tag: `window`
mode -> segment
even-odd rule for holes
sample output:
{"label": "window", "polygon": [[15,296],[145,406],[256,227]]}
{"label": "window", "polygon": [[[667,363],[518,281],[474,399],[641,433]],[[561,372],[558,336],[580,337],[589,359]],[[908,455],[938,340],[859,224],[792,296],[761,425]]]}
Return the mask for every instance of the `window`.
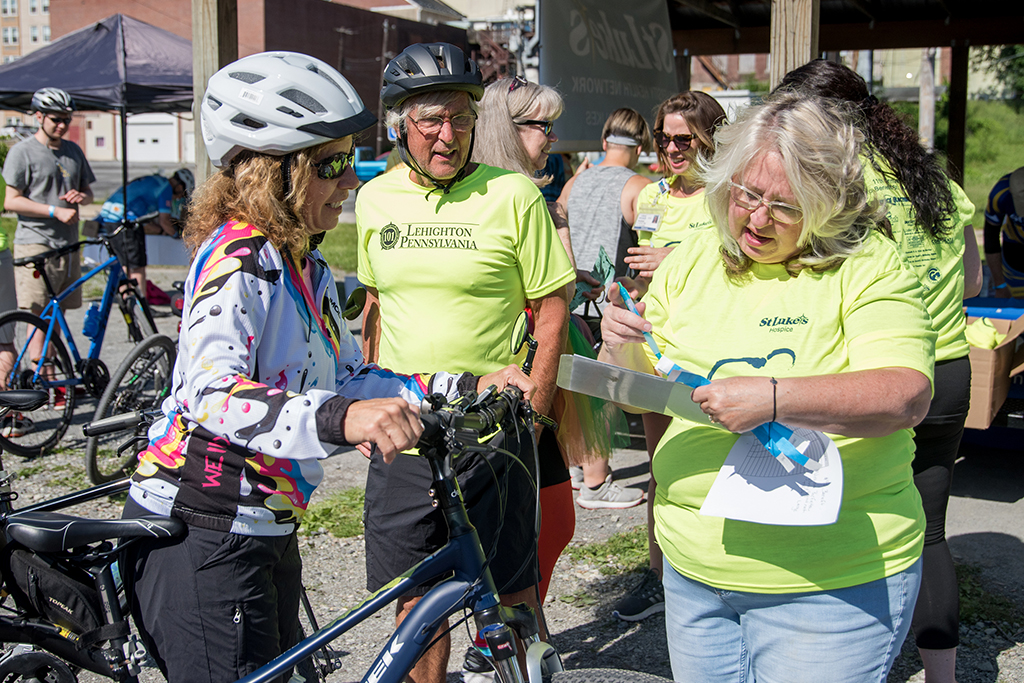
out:
{"label": "window", "polygon": [[30,39],[32,43],[37,43],[39,40],[39,26],[30,26]]}
{"label": "window", "polygon": [[103,136],[97,136],[95,139],[95,146],[98,147],[104,147],[105,145],[105,137]]}
{"label": "window", "polygon": [[3,44],[14,45],[18,44],[18,27],[4,27],[2,30],[2,40]]}
{"label": "window", "polygon": [[18,4],[18,0],[0,0],[0,14],[7,15],[17,15]]}
{"label": "window", "polygon": [[29,0],[29,10],[30,14],[34,14],[38,13],[38,0]]}
{"label": "window", "polygon": [[49,12],[49,0],[42,0],[42,13],[44,14],[48,14]]}
{"label": "window", "polygon": [[19,57],[20,56],[14,55],[8,55],[4,57],[3,61],[5,64],[10,63],[16,61]]}
{"label": "window", "polygon": [[44,25],[42,30],[43,40],[44,43],[49,43],[51,39],[51,30],[49,25]]}

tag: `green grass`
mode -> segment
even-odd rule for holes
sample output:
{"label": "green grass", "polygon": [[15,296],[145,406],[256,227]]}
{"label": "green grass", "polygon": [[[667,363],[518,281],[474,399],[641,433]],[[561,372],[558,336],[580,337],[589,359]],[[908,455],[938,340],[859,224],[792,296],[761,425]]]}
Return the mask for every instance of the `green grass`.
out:
{"label": "green grass", "polygon": [[340,223],[336,228],[327,232],[324,242],[320,246],[320,250],[333,270],[349,273],[355,273],[357,268],[357,238],[356,225],[352,223]]}
{"label": "green grass", "polygon": [[357,536],[363,533],[363,522],[364,489],[356,487],[346,489],[323,498],[317,498],[316,502],[312,503],[304,516],[300,530],[302,534],[313,534],[323,529],[335,537],[342,538]]}
{"label": "green grass", "polygon": [[647,531],[645,526],[617,533],[610,537],[607,541],[577,546],[568,546],[565,551],[573,561],[597,564],[600,572],[605,575],[624,574],[644,570],[649,564]]}

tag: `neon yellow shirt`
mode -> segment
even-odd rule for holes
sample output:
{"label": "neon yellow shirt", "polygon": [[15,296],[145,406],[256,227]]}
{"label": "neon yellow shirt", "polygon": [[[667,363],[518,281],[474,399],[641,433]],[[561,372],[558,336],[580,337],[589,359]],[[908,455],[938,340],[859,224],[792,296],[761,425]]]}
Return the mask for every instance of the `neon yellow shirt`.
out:
{"label": "neon yellow shirt", "polygon": [[[863,251],[827,273],[804,272],[792,279],[782,266],[755,264],[750,277],[737,282],[725,276],[716,231],[692,231],[655,272],[645,302],[655,338],[663,352],[682,367],[714,380],[732,376],[803,377],[890,367],[907,367],[932,377],[935,334],[921,299],[920,286],[903,265],[891,241],[874,234]],[[844,471],[843,499],[838,521],[833,525],[797,527],[763,525],[700,515],[700,507],[737,436],[708,425],[675,418],[657,447],[652,472],[658,483],[655,502],[656,536],[670,564],[682,574],[720,589],[764,593],[781,593],[831,589],[862,584],[903,571],[917,561],[923,546],[924,514],[910,469],[915,449],[910,428],[879,438],[851,438],[830,434],[841,454]]]}
{"label": "neon yellow shirt", "polygon": [[637,231],[639,245],[657,247],[675,246],[686,232],[692,230],[705,230],[714,226],[705,204],[705,195],[703,191],[696,195],[686,198],[673,197],[667,192],[661,193],[660,189],[664,183],[670,184],[672,179],[670,178],[662,182],[649,184],[642,189],[638,196],[638,212],[642,212],[644,205],[657,205],[666,207],[666,213],[657,232]]}
{"label": "neon yellow shirt", "polygon": [[[8,248],[9,239],[5,230],[0,229],[0,252]],[[0,175],[0,197],[5,196],[6,183]]]}
{"label": "neon yellow shirt", "polygon": [[359,240],[359,280],[378,290],[381,307],[380,365],[399,372],[402,367],[434,368],[479,374],[495,371],[514,361],[508,344],[514,321],[530,299],[539,299],[575,280],[575,274],[553,225],[541,193],[524,175],[483,165],[456,185],[448,195],[413,184],[407,171],[384,174],[367,183],[358,193],[356,212]]}
{"label": "neon yellow shirt", "polygon": [[[967,355],[970,349],[966,339],[966,319],[963,312],[964,276],[963,258],[965,247],[963,227],[972,223],[975,207],[956,183],[948,181],[957,208],[956,213],[945,218],[947,231],[941,239],[935,239],[916,222],[912,204],[883,157],[876,154],[869,158],[862,157],[865,181],[868,191],[887,204],[887,214],[899,252],[908,266],[918,279],[925,291],[925,303],[938,336],[936,343],[936,362],[950,360]],[[879,165],[880,170],[872,164],[872,160]]]}

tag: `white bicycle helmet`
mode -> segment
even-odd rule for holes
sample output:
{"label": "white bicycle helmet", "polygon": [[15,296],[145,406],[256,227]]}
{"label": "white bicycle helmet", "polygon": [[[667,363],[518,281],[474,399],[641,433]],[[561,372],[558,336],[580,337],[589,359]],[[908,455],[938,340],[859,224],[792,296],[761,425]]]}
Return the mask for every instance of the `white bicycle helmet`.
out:
{"label": "white bicycle helmet", "polygon": [[195,183],[195,178],[193,173],[190,169],[182,168],[175,172],[172,177],[178,180],[184,186],[186,195],[190,195],[194,189]]}
{"label": "white bicycle helmet", "polygon": [[289,52],[265,52],[242,58],[221,69],[210,78],[201,106],[201,126],[207,151],[214,166],[224,167],[242,150],[250,150],[279,156],[362,131],[376,123],[376,117],[366,109],[354,88],[340,73],[321,60],[304,54]]}
{"label": "white bicycle helmet", "polygon": [[73,100],[69,94],[63,90],[56,88],[44,88],[34,92],[31,102],[32,111],[47,113],[69,113],[75,111],[75,106]]}

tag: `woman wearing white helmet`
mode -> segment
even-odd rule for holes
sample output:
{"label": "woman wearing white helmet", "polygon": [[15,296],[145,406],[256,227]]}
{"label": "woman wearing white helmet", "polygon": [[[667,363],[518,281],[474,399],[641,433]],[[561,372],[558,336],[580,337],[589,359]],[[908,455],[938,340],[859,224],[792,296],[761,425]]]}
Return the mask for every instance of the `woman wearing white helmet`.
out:
{"label": "woman wearing white helmet", "polygon": [[[359,184],[352,169],[353,135],[376,122],[347,80],[327,64],[305,55],[277,51],[250,56],[227,66],[212,77],[200,109],[204,140],[213,163],[221,170],[196,191],[183,238],[194,254],[187,283],[173,390],[163,406],[165,417],[153,425],[125,509],[125,516],[174,516],[189,525],[185,538],[143,544],[126,559],[127,579],[133,583],[132,615],[168,682],[231,682],[263,665],[297,641],[301,565],[294,533],[324,472],[319,461],[342,445],[355,444],[367,455],[374,444],[389,462],[398,451],[414,445],[422,428],[414,408],[427,390],[457,394],[459,388],[477,389],[478,378],[467,375],[404,376],[366,364],[342,317],[331,272],[316,247],[325,232],[336,226],[344,199]],[[478,380],[481,385],[515,383],[529,393],[534,386],[514,366]]]}

